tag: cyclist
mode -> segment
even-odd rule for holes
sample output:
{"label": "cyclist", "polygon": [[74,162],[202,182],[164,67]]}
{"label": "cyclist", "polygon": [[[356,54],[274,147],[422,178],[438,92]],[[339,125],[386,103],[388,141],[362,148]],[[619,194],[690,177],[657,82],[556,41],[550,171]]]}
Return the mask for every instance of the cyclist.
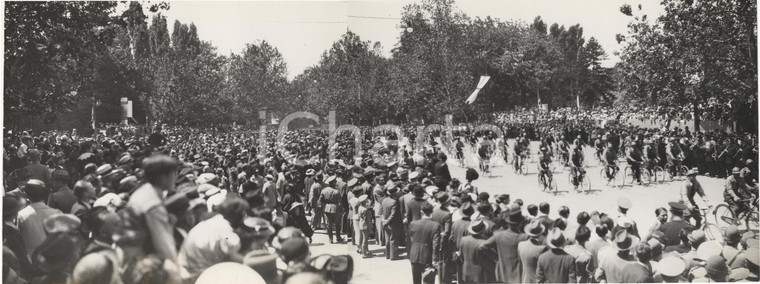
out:
{"label": "cyclist", "polygon": [[748,202],[740,202],[740,200],[751,198],[752,193],[751,188],[747,185],[741,177],[741,170],[737,167],[732,168],[732,175],[726,179],[724,193],[723,192],[724,199],[736,216],[739,215],[745,211],[749,210]]}
{"label": "cyclist", "polygon": [[540,171],[539,173],[540,177],[544,182],[544,189],[549,186],[548,181],[546,178],[547,176],[550,177],[552,173],[550,169],[551,160],[551,156],[546,147],[541,147],[539,154],[539,163]]}
{"label": "cyclist", "polygon": [[461,139],[457,138],[455,146],[456,150],[456,159],[460,162],[460,166],[464,166],[464,156],[463,152],[464,144]]}
{"label": "cyclist", "polygon": [[603,153],[603,162],[605,167],[605,171],[608,182],[613,179],[618,169],[616,162],[617,158],[617,154],[612,141],[607,141],[607,146]]}
{"label": "cyclist", "polygon": [[683,159],[683,153],[679,145],[676,141],[675,137],[670,137],[667,145],[665,150],[669,167],[669,172],[670,170],[672,176],[676,176],[676,169],[680,166]]}
{"label": "cyclist", "polygon": [[515,172],[518,172],[520,168],[524,154],[524,146],[521,139],[518,138],[517,140],[513,146],[513,164]]}
{"label": "cyclist", "polygon": [[604,149],[604,145],[605,145],[604,141],[607,139],[603,140],[601,135],[600,133],[597,137],[597,138],[594,143],[594,145],[596,152],[595,154],[599,161],[602,161],[602,156]]}
{"label": "cyclist", "polygon": [[568,165],[569,155],[569,145],[564,135],[562,135],[559,142],[557,143],[558,145],[558,149],[562,163],[565,165]]}
{"label": "cyclist", "polygon": [[[698,204],[694,200],[695,195],[698,194],[704,202],[710,209],[712,206],[704,192],[703,188],[696,178],[698,172],[697,168],[693,168],[686,173],[687,178],[682,189],[681,189],[679,202],[684,203],[688,207],[690,211],[692,216],[696,222],[696,226],[697,228],[701,227],[702,216],[701,215]],[[690,203],[685,203],[684,200],[688,200]]]}
{"label": "cyclist", "polygon": [[641,153],[639,140],[633,140],[626,148],[626,159],[629,165],[634,176],[634,180],[640,185],[642,184],[641,179],[641,166],[643,162],[642,157],[642,153]]}
{"label": "cyclist", "polygon": [[658,160],[656,153],[656,148],[654,145],[653,141],[650,139],[645,139],[644,141],[645,145],[644,145],[642,153],[643,155],[643,159],[647,166],[646,168],[650,173],[651,174],[654,167],[658,162],[659,158]]}
{"label": "cyclist", "polygon": [[488,172],[488,166],[490,165],[491,145],[489,140],[487,136],[482,139],[484,140],[480,142],[480,144],[478,148],[478,153],[481,159],[481,162],[480,167],[483,172]]}
{"label": "cyclist", "polygon": [[583,163],[584,159],[582,151],[580,147],[573,147],[572,151],[569,158],[571,166],[571,173],[573,177],[573,185],[575,190],[578,190],[578,186],[584,175],[585,171],[583,168]]}

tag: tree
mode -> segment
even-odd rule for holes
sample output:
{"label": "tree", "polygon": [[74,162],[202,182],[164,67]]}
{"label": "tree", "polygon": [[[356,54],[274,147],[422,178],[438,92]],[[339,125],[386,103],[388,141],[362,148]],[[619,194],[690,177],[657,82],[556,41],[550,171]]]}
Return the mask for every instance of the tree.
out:
{"label": "tree", "polygon": [[[753,118],[738,120],[748,128],[756,129],[757,113],[757,77],[756,0],[730,1],[726,0],[708,1],[667,0],[662,2],[665,12],[653,24],[647,21],[645,16],[631,14],[632,18],[621,57],[622,73],[626,95],[662,105],[691,108],[697,128],[702,117],[723,118]],[[719,106],[716,110],[729,109],[730,111],[702,113],[708,105]],[[747,104],[731,104],[731,102],[747,102]]]}
{"label": "tree", "polygon": [[114,11],[115,2],[10,2],[5,4],[5,74],[4,81],[5,117],[11,121],[29,116],[37,116],[71,108],[81,97],[87,95],[79,87],[86,81],[93,67],[94,59],[104,52],[106,47],[113,39],[113,31],[110,27],[115,19],[109,15]]}

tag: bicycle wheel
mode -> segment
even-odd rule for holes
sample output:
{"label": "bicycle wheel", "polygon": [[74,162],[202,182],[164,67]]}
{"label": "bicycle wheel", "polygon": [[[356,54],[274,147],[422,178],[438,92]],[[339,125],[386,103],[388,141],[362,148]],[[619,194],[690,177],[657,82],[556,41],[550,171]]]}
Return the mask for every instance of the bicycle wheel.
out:
{"label": "bicycle wheel", "polygon": [[721,229],[717,226],[715,224],[709,223],[705,223],[705,224],[702,229],[704,231],[705,235],[708,240],[712,240],[721,243],[723,242],[723,233]]}
{"label": "bicycle wheel", "polygon": [[626,166],[624,169],[623,174],[623,184],[628,184],[632,185],[634,182],[634,178],[632,169],[630,166]]}
{"label": "bicycle wheel", "polygon": [[733,212],[727,204],[720,204],[713,210],[713,215],[715,219],[714,225],[715,224],[720,228],[726,228],[731,225],[736,225],[735,216]]}
{"label": "bicycle wheel", "polygon": [[655,182],[661,183],[665,181],[666,175],[662,167],[658,166],[655,166],[652,171],[653,171],[653,174]]}
{"label": "bicycle wheel", "polygon": [[641,173],[641,181],[643,185],[647,185],[651,183],[651,176],[648,170],[642,168]]}
{"label": "bicycle wheel", "polygon": [[537,176],[538,180],[538,184],[542,191],[546,191],[546,185],[543,178],[542,179],[542,175],[539,173]]}
{"label": "bicycle wheel", "polygon": [[615,186],[620,187],[622,188],[625,184],[625,175],[619,170],[618,169],[615,173],[615,176],[613,177],[614,183]]}

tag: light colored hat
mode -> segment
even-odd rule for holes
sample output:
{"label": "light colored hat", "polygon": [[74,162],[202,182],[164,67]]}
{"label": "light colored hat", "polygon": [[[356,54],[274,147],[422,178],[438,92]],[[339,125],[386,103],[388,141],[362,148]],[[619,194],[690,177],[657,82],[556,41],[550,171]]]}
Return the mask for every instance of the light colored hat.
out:
{"label": "light colored hat", "polygon": [[231,284],[258,283],[266,283],[261,275],[251,268],[240,263],[228,262],[215,264],[202,272],[195,282],[197,284],[220,284],[218,283]]}
{"label": "light colored hat", "polygon": [[110,205],[116,206],[120,206],[122,202],[122,199],[117,194],[113,193],[108,193],[99,198],[94,202],[93,207],[97,207],[101,206],[103,207],[107,207]]}
{"label": "light colored hat", "polygon": [[686,267],[684,261],[679,257],[673,256],[669,256],[664,258],[658,262],[657,269],[662,275],[670,277],[674,277],[682,274]]}

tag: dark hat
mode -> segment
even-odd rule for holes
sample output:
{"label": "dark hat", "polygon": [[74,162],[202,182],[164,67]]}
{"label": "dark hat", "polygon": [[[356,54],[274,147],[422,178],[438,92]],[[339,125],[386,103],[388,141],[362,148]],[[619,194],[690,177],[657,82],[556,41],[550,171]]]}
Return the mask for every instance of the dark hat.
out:
{"label": "dark hat", "polygon": [[549,233],[547,236],[547,242],[546,240],[547,245],[551,248],[560,248],[564,247],[566,241],[565,237],[563,233],[560,229],[556,228],[553,228]]}
{"label": "dark hat", "polygon": [[468,232],[472,235],[479,235],[485,233],[487,228],[487,224],[481,219],[477,219],[477,220],[471,222],[470,226],[468,228]]}
{"label": "dark hat", "polygon": [[278,271],[276,265],[277,255],[270,252],[266,250],[254,250],[245,255],[243,263],[255,271],[268,283],[275,283],[277,279],[278,275]]}
{"label": "dark hat", "polygon": [[39,268],[45,272],[50,273],[59,271],[77,260],[78,254],[82,241],[81,237],[75,234],[63,233],[55,233],[47,236],[45,240],[37,247],[32,255],[32,261],[35,267]]}
{"label": "dark hat", "polygon": [[633,240],[626,230],[619,230],[615,235],[614,240],[615,244],[615,248],[620,251],[625,251],[630,250],[633,245]]}
{"label": "dark hat", "polygon": [[509,224],[518,224],[522,222],[522,211],[519,205],[515,204],[512,204],[508,209],[505,213],[506,213],[506,217],[507,217],[505,221]]}
{"label": "dark hat", "polygon": [[52,180],[58,180],[69,181],[70,179],[69,173],[66,171],[61,169],[57,169],[52,172],[51,177]]}
{"label": "dark hat", "polygon": [[307,241],[303,238],[299,237],[291,237],[283,242],[280,251],[281,256],[286,263],[291,261],[297,258],[305,256],[309,251],[309,245]]}
{"label": "dark hat", "polygon": [[527,235],[532,237],[536,237],[542,235],[545,230],[545,228],[544,223],[537,219],[534,219],[529,223],[525,226],[524,230]]}
{"label": "dark hat", "polygon": [[461,214],[464,216],[469,217],[473,214],[475,210],[471,202],[464,202],[459,209]]}
{"label": "dark hat", "polygon": [[450,200],[450,195],[446,192],[439,192],[436,196],[437,201],[442,205],[443,205],[447,204]]}
{"label": "dark hat", "polygon": [[29,195],[30,192],[39,193],[45,192],[48,190],[47,189],[44,182],[40,180],[34,179],[30,179],[26,185],[25,187],[24,185],[23,191]]}
{"label": "dark hat", "polygon": [[81,220],[76,216],[72,214],[56,214],[46,218],[43,223],[43,228],[47,234],[60,233],[69,233],[77,231],[81,225]]}
{"label": "dark hat", "polygon": [[718,255],[713,255],[708,258],[704,268],[712,275],[720,274],[725,275],[729,273],[728,268],[726,264],[726,260],[722,256]]}
{"label": "dark hat", "polygon": [[677,212],[681,212],[686,210],[687,209],[686,205],[680,202],[669,202],[668,205],[670,206],[671,210],[672,211]]}
{"label": "dark hat", "polygon": [[39,150],[35,149],[30,149],[27,153],[27,158],[30,159],[36,159],[41,157],[41,153]]}
{"label": "dark hat", "polygon": [[625,209],[630,209],[632,205],[630,199],[624,197],[620,197],[617,201],[618,207]]}
{"label": "dark hat", "polygon": [[21,206],[23,205],[19,198],[18,198],[14,196],[7,195],[2,198],[3,200],[3,216],[9,216],[13,215],[17,213],[22,209]]}

